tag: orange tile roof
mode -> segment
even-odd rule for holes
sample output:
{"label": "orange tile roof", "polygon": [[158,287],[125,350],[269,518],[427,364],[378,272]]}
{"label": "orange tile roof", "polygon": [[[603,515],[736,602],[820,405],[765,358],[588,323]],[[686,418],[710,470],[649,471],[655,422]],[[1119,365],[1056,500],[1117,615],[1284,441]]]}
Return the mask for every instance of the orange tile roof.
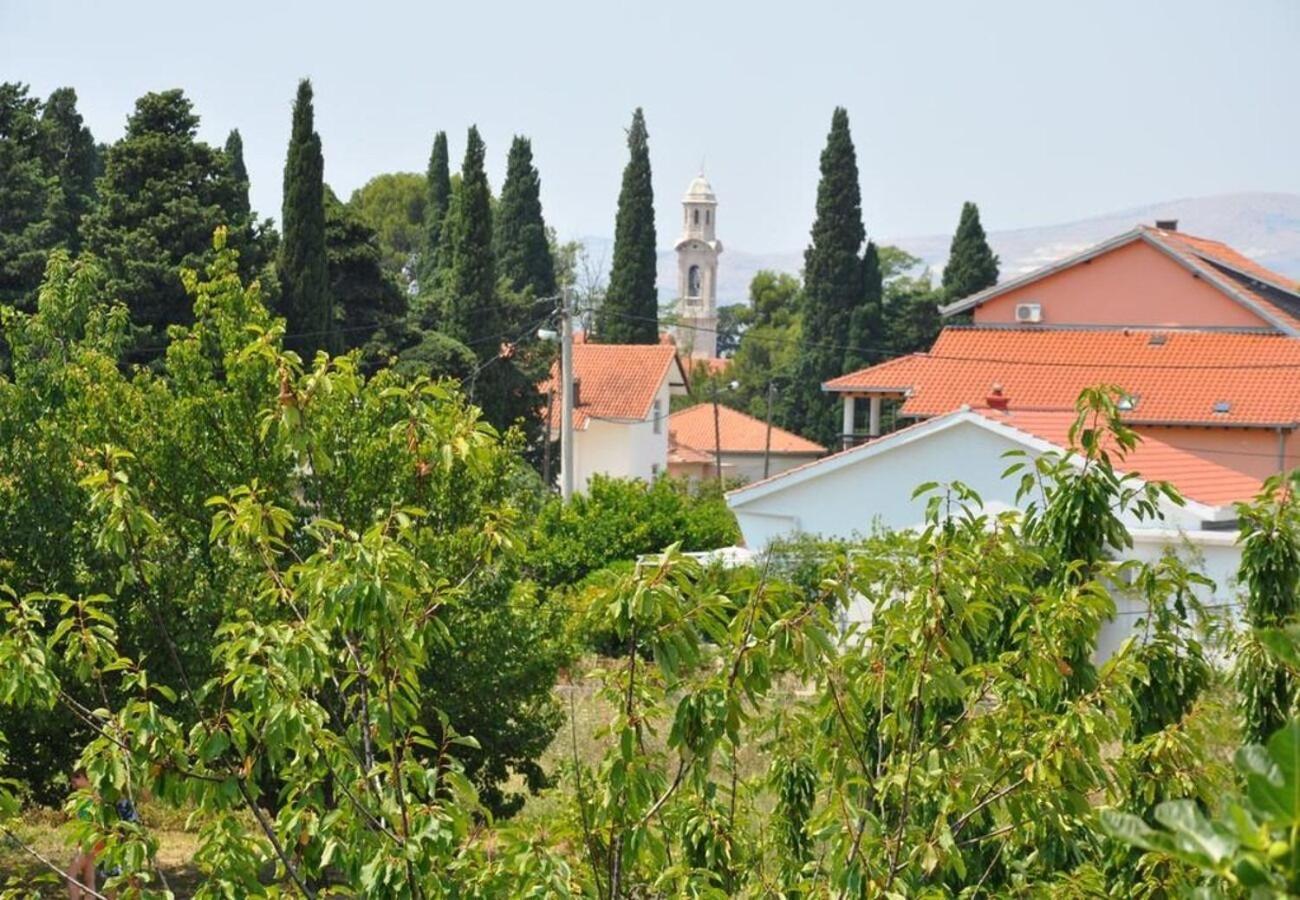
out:
{"label": "orange tile roof", "polygon": [[[1139,225],[1139,232],[1175,254],[1221,288],[1237,292],[1294,328],[1300,328],[1300,317],[1297,313],[1300,301],[1295,282],[1260,265],[1222,242],[1185,233]],[[1284,305],[1268,297],[1256,286],[1249,283],[1252,279],[1265,285],[1296,296],[1291,303]],[[1235,277],[1215,268],[1215,264],[1236,270],[1247,278]]]}
{"label": "orange tile roof", "polygon": [[[578,397],[572,416],[575,429],[584,430],[592,419],[606,419],[624,421],[638,421],[646,419],[665,378],[670,377],[674,366],[685,381],[674,347],[666,344],[638,345],[575,343],[572,348],[574,376],[578,386]],[[539,386],[544,394],[560,381],[558,360],[552,367],[550,377]],[[557,395],[552,405],[555,418],[559,417],[560,403]]]}
{"label": "orange tile roof", "polygon": [[[724,453],[764,453],[767,427],[765,422],[728,406],[718,405],[718,428],[721,448]],[[713,403],[701,403],[672,413],[669,418],[670,445],[691,448],[712,454],[715,444]],[[771,430],[771,452],[778,454],[814,455],[826,453],[824,447],[774,425]]]}
{"label": "orange tile roof", "polygon": [[[1165,481],[1175,486],[1185,497],[1213,506],[1223,506],[1255,496],[1261,488],[1260,480],[1166,443],[1150,433],[1140,433],[1143,440],[1122,460],[1112,459],[1117,470],[1138,475],[1148,481]],[[1014,410],[1002,411],[981,409],[975,411],[991,420],[1012,427],[1063,448],[1068,445],[1068,431],[1077,416],[1072,412],[1054,412]]]}
{"label": "orange tile roof", "polygon": [[714,465],[714,457],[712,452],[707,452],[674,443],[670,431],[670,441],[668,453],[668,462],[679,464],[697,464],[702,463],[710,465]]}
{"label": "orange tile roof", "polygon": [[[993,384],[1001,385],[1012,409],[1071,410],[1081,389],[1102,383],[1114,384],[1138,399],[1129,417],[1133,422],[1260,426],[1293,425],[1300,421],[1300,340],[1282,335],[1248,332],[1131,329],[1097,330],[951,326],[942,331],[931,351],[902,357],[830,380],[823,386],[828,391],[900,394],[907,397],[900,411],[903,416],[935,416],[965,406],[984,406]],[[1227,402],[1227,411],[1215,412],[1216,404]]]}

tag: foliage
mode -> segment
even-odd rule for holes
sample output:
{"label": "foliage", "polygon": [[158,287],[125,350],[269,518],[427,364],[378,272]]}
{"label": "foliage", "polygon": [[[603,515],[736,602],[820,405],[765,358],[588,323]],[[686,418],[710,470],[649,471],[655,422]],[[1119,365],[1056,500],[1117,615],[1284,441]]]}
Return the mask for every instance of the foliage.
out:
{"label": "foliage", "polygon": [[325,204],[321,142],[315,130],[312,87],[309,79],[303,79],[299,85],[293,108],[292,127],[284,171],[282,221],[283,236],[277,268],[281,285],[281,309],[286,321],[287,345],[309,355],[318,350],[335,350],[338,345],[335,317],[335,298],[331,295],[326,243]]}
{"label": "foliage", "polygon": [[81,222],[95,202],[95,180],[100,173],[101,160],[92,135],[76,108],[77,96],[74,88],[65,87],[54,90],[44,104],[41,115],[42,149],[45,171],[57,179],[54,208],[50,215],[56,242],[75,256],[81,249]]}
{"label": "foliage", "polygon": [[[196,325],[176,331],[159,373],[123,374],[116,360],[125,338],[125,310],[104,305],[100,273],[56,255],[37,316],[7,316],[15,351],[15,382],[0,381],[0,488],[5,500],[0,545],[2,578],[24,592],[22,615],[49,649],[49,676],[66,685],[60,708],[80,723],[52,753],[46,780],[67,772],[89,734],[120,727],[131,736],[131,762],[98,742],[87,752],[107,767],[91,774],[103,797],[115,797],[126,774],[166,802],[194,802],[216,817],[212,840],[227,841],[244,788],[284,811],[274,793],[287,783],[316,818],[351,803],[343,788],[386,817],[395,798],[379,791],[387,777],[418,777],[423,829],[446,820],[429,792],[459,771],[477,786],[488,809],[506,813],[520,802],[504,786],[517,773],[532,787],[542,781],[536,762],[558,722],[549,687],[566,655],[548,601],[519,582],[521,515],[536,506],[536,478],[452,388],[384,373],[367,382],[349,358],[319,358],[310,369],[279,348],[282,326],[267,314],[255,285],[244,287],[221,232],[208,277],[185,276],[195,298]],[[393,708],[371,707],[371,737],[401,743],[400,756],[360,762],[348,755],[366,744],[357,694],[370,676],[376,689],[393,690]],[[186,741],[243,741],[253,748],[279,748],[241,776],[212,773],[213,754]],[[258,867],[210,844],[200,863],[230,878],[246,877]],[[63,648],[66,614],[98,630],[94,654]],[[42,731],[47,712],[6,715],[11,740]],[[450,770],[447,741],[470,727],[478,737]],[[237,852],[264,856],[268,846],[251,837]],[[349,826],[367,827],[362,809],[351,808]],[[285,819],[276,825],[297,840],[298,826]],[[325,828],[320,840],[351,840]],[[147,670],[148,690],[132,680]]]}
{"label": "foliage", "polygon": [[642,109],[637,107],[627,137],[629,160],[623,172],[616,218],[612,269],[602,303],[596,314],[596,337],[605,343],[655,344],[659,339],[658,304],[656,281],[657,249],[656,244],[653,191],[646,125]]}
{"label": "foliage", "polygon": [[377,334],[381,329],[390,329],[406,312],[406,298],[395,281],[383,268],[381,247],[376,234],[353,208],[340,202],[327,185],[325,191],[325,242],[330,295],[336,308],[338,340],[344,350],[362,347],[362,367],[371,372],[385,362],[392,351]]}
{"label": "foliage", "polygon": [[423,237],[416,269],[417,289],[421,296],[428,296],[439,284],[444,263],[438,256],[442,240],[442,232],[451,201],[451,184],[446,133],[440,130],[435,137],[426,174],[426,194],[423,217]]}
{"label": "foliage", "polygon": [[144,356],[154,356],[168,324],[191,322],[191,306],[178,273],[182,267],[200,268],[212,259],[211,237],[217,226],[226,226],[228,245],[240,252],[240,274],[247,279],[256,273],[258,256],[255,246],[260,239],[252,221],[241,216],[241,187],[232,176],[223,152],[196,139],[199,120],[190,102],[179,89],[147,94],[137,101],[123,137],[107,150],[95,208],[83,219],[83,245],[101,261],[108,278],[108,292],[126,304],[134,324],[143,329]]}
{"label": "foliage", "polygon": [[249,198],[250,181],[244,158],[242,137],[238,129],[232,129],[229,133],[223,149],[229,174],[236,187],[236,194],[233,211],[244,216],[251,216],[251,202]]}
{"label": "foliage", "polygon": [[675,543],[687,551],[702,551],[735,544],[740,535],[733,516],[713,483],[703,484],[693,490],[679,480],[661,478],[651,483],[597,476],[590,481],[587,491],[574,497],[568,504],[552,499],[539,512],[525,567],[531,577],[546,588],[576,584],[589,574],[617,561],[630,561],[649,553],[656,553]]}
{"label": "foliage", "polygon": [[[1242,549],[1239,578],[1249,589],[1244,619],[1255,630],[1290,626],[1300,620],[1300,501],[1296,498],[1300,483],[1300,470],[1273,477],[1266,481],[1261,495],[1254,502],[1238,506]],[[1282,665],[1251,636],[1239,648],[1236,679],[1243,698],[1246,736],[1260,743],[1295,715],[1297,708],[1297,692],[1300,685],[1295,670]]]}
{"label": "foliage", "polygon": [[400,286],[404,294],[409,294],[416,278],[416,265],[422,246],[427,192],[425,178],[416,173],[398,172],[377,175],[352,193],[347,205],[376,235],[381,255],[380,264],[385,276]]}
{"label": "foliage", "polygon": [[844,373],[845,341],[851,330],[854,310],[868,299],[863,286],[863,264],[857,253],[865,240],[856,154],[850,133],[847,112],[838,106],[833,114],[830,133],[821,156],[816,216],[812,229],[812,240],[805,254],[802,324],[806,343],[800,354],[791,387],[790,423],[795,431],[827,447],[838,443],[840,428],[835,399],[821,390],[821,383]]}
{"label": "foliage", "polygon": [[504,279],[509,290],[536,299],[548,298],[555,295],[557,287],[555,269],[542,212],[539,174],[533,164],[531,143],[526,137],[516,136],[511,145],[493,232],[493,243],[498,275]]}
{"label": "foliage", "polygon": [[998,279],[998,258],[990,249],[979,216],[978,207],[973,203],[968,201],[963,204],[957,229],[951,243],[949,257],[942,275],[943,294],[945,301],[951,303],[969,296],[996,284]]}
{"label": "foliage", "polygon": [[55,242],[53,223],[48,218],[47,211],[53,201],[53,188],[41,157],[40,140],[39,100],[29,96],[26,85],[0,82],[0,210],[5,211],[0,223],[0,300],[14,302],[26,299],[38,284],[46,255]]}

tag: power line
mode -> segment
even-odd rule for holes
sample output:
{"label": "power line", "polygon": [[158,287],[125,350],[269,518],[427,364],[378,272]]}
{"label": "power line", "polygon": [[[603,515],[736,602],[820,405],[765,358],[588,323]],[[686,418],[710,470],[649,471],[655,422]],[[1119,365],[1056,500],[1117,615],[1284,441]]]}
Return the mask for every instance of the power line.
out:
{"label": "power line", "polygon": [[[1016,359],[1003,357],[937,353],[920,351],[900,352],[883,348],[870,348],[768,335],[759,335],[749,331],[743,336],[759,342],[810,349],[821,349],[860,353],[881,357],[881,362],[910,357],[939,360],[1027,366],[1060,369],[1142,370],[1203,372],[1208,371],[1235,371],[1300,369],[1300,359],[1291,363],[1185,364],[1087,362],[1067,363],[1045,360]],[[607,314],[640,321],[658,321],[657,317],[640,316],[606,309]],[[670,327],[699,331],[711,331],[716,333],[717,329],[683,323],[673,323]]]}

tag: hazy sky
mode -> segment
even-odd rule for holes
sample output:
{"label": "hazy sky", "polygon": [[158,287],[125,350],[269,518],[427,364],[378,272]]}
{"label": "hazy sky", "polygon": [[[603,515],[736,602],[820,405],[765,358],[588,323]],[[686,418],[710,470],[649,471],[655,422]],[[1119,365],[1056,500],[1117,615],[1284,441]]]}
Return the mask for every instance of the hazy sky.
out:
{"label": "hazy sky", "polygon": [[343,198],[377,172],[424,169],[433,132],[446,129],[458,165],[467,126],[477,123],[488,145],[490,179],[498,190],[511,134],[532,136],[547,219],[565,237],[612,234],[627,123],[635,105],[646,108],[662,246],[672,245],[679,223],[678,200],[702,161],[721,201],[719,235],[726,244],[756,252],[802,249],[813,215],[818,158],[835,104],[848,107],[859,157],[867,229],[878,238],[950,231],[964,199],[976,200],[990,229],[1048,224],[1157,200],[1243,190],[1300,191],[1300,4],[1293,0],[1074,0],[967,0],[675,2],[340,2],[81,2],[0,0],[0,80],[27,81],[41,97],[62,84],[77,88],[82,112],[98,140],[116,140],[135,99],[146,91],[182,87],[195,103],[203,138],[219,144],[232,126],[243,132],[255,208],[278,219],[281,172],[297,78],[312,77],[328,181]]}

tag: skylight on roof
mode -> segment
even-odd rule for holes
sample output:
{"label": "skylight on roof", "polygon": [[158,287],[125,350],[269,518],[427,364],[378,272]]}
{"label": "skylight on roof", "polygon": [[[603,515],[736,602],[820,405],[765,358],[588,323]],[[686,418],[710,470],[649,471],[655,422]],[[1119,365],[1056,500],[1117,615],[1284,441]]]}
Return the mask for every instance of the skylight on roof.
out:
{"label": "skylight on roof", "polygon": [[1225,401],[1215,401],[1213,408],[1213,412],[1217,414],[1228,414],[1231,410],[1231,405],[1230,401],[1223,400]]}

